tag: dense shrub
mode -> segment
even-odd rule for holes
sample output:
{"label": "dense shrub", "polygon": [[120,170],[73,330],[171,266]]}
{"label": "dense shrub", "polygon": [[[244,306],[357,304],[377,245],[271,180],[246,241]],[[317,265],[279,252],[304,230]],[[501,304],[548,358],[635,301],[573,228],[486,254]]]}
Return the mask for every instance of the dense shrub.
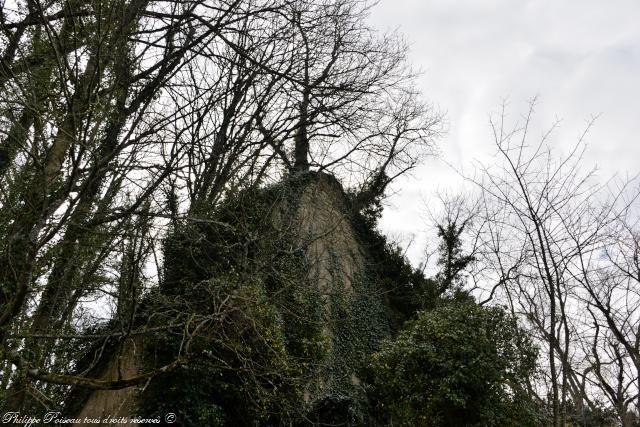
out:
{"label": "dense shrub", "polygon": [[483,308],[468,299],[448,302],[430,311],[420,311],[414,320],[409,321],[395,339],[386,341],[380,351],[373,354],[370,366],[373,384],[371,393],[377,401],[377,411],[387,424],[397,425],[452,426],[524,426],[537,424],[535,412],[524,388],[534,372],[536,352],[529,339],[512,318],[499,308]]}

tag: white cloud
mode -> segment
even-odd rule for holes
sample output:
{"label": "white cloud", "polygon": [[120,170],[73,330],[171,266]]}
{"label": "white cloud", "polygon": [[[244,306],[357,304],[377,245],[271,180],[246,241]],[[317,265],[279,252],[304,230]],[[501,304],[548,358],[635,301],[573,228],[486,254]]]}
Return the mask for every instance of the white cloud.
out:
{"label": "white cloud", "polygon": [[[411,44],[410,61],[424,72],[419,83],[426,97],[447,111],[450,132],[440,141],[444,160],[467,170],[473,158],[487,158],[491,153],[490,131],[488,125],[489,114],[498,108],[502,98],[509,98],[511,116],[515,118],[526,109],[526,100],[539,94],[540,102],[536,110],[539,133],[551,124],[556,116],[564,119],[553,140],[561,148],[574,143],[591,116],[601,115],[588,137],[589,149],[585,162],[589,166],[598,163],[604,177],[617,172],[622,174],[639,172],[640,146],[640,40],[640,3],[633,1],[616,1],[604,2],[596,0],[569,1],[545,0],[527,1],[505,0],[381,0],[371,15],[371,23],[382,30],[399,29]],[[416,262],[425,243],[420,215],[424,208],[419,201],[433,197],[433,192],[459,181],[441,161],[431,160],[418,170],[414,176],[395,188],[403,190],[389,200],[396,209],[387,209],[382,222],[383,229],[392,234],[418,234],[409,255]]]}

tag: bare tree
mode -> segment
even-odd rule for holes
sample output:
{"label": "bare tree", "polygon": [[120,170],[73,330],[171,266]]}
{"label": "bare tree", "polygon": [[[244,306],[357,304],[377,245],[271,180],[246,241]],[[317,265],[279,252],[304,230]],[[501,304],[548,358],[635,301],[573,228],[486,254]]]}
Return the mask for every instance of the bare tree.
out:
{"label": "bare tree", "polygon": [[[431,149],[441,117],[420,100],[412,85],[413,73],[405,66],[405,47],[396,35],[377,35],[363,23],[370,5],[354,0],[320,1],[225,0],[221,1],[130,0],[64,1],[23,0],[2,5],[0,16],[0,301],[1,372],[6,408],[22,408],[37,404],[47,387],[64,392],[70,384],[97,389],[123,388],[188,362],[187,351],[169,364],[131,378],[108,381],[90,376],[91,368],[72,376],[70,341],[92,338],[82,330],[100,320],[117,320],[119,328],[95,339],[138,335],[145,328],[132,322],[144,294],[157,287],[163,267],[158,248],[168,229],[182,221],[205,221],[208,212],[238,190],[275,181],[290,173],[314,169],[331,171],[359,190],[361,205],[382,194],[391,180],[408,170]],[[201,326],[214,324],[226,315],[222,311],[203,317],[187,314],[165,328],[178,331],[187,348]],[[116,309],[110,313],[87,313],[87,301],[110,301]]]}
{"label": "bare tree", "polygon": [[538,389],[540,402],[548,400],[554,425],[563,425],[575,414],[569,413],[571,403],[576,413],[596,410],[601,396],[607,399],[624,423],[629,423],[629,404],[637,398],[637,368],[634,363],[634,341],[636,334],[625,325],[636,325],[636,291],[632,276],[617,275],[611,254],[629,269],[633,243],[622,237],[623,219],[635,212],[631,208],[637,197],[633,182],[624,182],[619,187],[595,182],[592,172],[583,172],[584,135],[563,157],[550,147],[553,128],[534,143],[530,143],[535,100],[521,122],[508,129],[504,108],[498,119],[491,122],[499,162],[493,167],[480,166],[478,176],[469,179],[479,188],[480,210],[470,234],[478,241],[475,281],[483,290],[477,294],[483,303],[504,303],[530,327],[547,355],[542,384],[531,384],[531,390]]}

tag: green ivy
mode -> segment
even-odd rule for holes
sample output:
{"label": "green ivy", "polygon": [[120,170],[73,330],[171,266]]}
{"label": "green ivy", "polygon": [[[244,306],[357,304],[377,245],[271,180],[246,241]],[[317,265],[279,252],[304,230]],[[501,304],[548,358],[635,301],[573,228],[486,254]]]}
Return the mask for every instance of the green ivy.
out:
{"label": "green ivy", "polygon": [[[175,223],[164,243],[164,278],[159,288],[148,295],[138,316],[138,323],[152,327],[184,320],[189,316],[204,318],[226,303],[230,311],[222,324],[190,342],[190,352],[200,355],[181,368],[153,379],[140,394],[138,399],[141,415],[152,416],[173,412],[184,425],[307,425],[315,422],[342,425],[366,425],[374,422],[364,374],[370,357],[417,309],[428,304],[432,284],[421,273],[413,269],[397,248],[390,244],[375,228],[376,209],[353,212],[348,196],[337,181],[329,175],[311,173],[294,176],[268,188],[246,190],[231,196],[210,213],[201,211],[184,221]],[[321,184],[338,193],[337,207],[351,223],[365,258],[364,270],[354,278],[350,291],[345,292],[339,271],[334,271],[335,282],[329,297],[321,296],[317,284],[310,280],[304,251],[299,246],[291,213],[297,211],[302,193],[315,180],[326,180]],[[153,369],[175,360],[184,344],[182,330],[171,330],[146,341],[145,370]]]}

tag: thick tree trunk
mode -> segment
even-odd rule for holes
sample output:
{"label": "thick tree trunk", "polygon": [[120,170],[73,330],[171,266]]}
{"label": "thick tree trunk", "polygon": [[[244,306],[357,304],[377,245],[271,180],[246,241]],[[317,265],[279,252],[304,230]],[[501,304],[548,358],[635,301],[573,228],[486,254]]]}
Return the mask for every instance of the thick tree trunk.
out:
{"label": "thick tree trunk", "polygon": [[295,155],[294,170],[297,172],[305,172],[309,170],[309,159],[308,161],[309,154],[308,123],[309,94],[306,90],[303,95],[303,99],[300,106],[300,117],[295,137]]}

